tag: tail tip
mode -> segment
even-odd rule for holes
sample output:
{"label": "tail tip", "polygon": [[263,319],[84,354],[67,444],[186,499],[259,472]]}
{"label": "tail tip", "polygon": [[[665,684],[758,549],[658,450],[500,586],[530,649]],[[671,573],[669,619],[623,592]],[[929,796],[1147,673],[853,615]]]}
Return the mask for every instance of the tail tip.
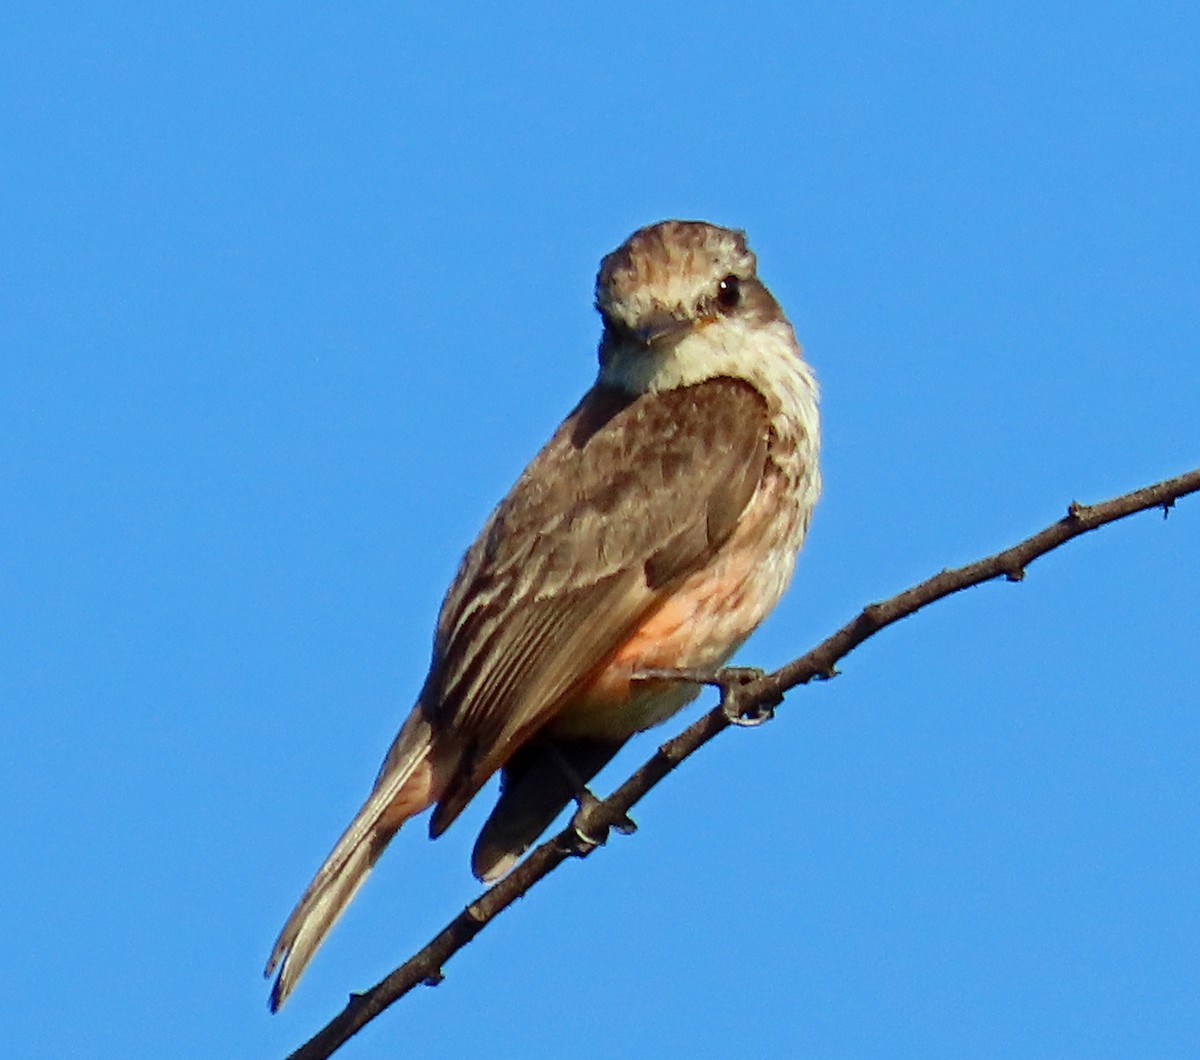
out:
{"label": "tail tip", "polygon": [[285,1002],[290,992],[291,984],[285,986],[283,972],[281,971],[280,975],[275,979],[268,1000],[268,1008],[271,1014],[276,1014]]}

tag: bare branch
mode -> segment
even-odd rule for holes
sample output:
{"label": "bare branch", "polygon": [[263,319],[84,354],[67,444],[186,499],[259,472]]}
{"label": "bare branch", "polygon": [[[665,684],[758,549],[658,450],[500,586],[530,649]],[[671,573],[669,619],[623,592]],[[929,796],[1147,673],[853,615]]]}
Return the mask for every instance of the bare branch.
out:
{"label": "bare branch", "polygon": [[754,718],[778,704],[787,690],[836,673],[835,664],[878,631],[934,602],[975,585],[1001,577],[1020,582],[1030,563],[1077,536],[1141,511],[1161,508],[1165,516],[1177,499],[1200,490],[1199,469],[1091,506],[1072,502],[1063,518],[1010,548],[960,568],[945,570],[885,601],[868,605],[851,621],[813,649],[768,675],[733,669],[706,676],[721,688],[721,703],[666,743],[606,799],[582,806],[565,829],[536,848],[514,871],[479,896],[418,952],[365,993],[352,995],[346,1007],[309,1041],[291,1054],[288,1060],[324,1060],[378,1014],[420,984],[435,985],[442,980],[444,963],[477,935],[493,919],[569,857],[585,857],[602,842],[610,829],[624,830],[630,808],[682,762],[739,718]]}

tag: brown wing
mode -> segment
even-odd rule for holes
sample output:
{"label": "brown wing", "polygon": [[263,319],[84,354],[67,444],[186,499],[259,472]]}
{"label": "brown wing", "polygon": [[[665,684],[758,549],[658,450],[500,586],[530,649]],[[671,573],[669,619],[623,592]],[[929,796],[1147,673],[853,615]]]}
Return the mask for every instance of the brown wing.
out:
{"label": "brown wing", "polygon": [[461,761],[431,820],[431,834],[441,834],[491,774],[605,665],[667,591],[710,558],[731,533],[763,475],[768,441],[768,411],[763,396],[747,382],[719,377],[685,388],[634,397],[597,387],[588,394],[523,473],[467,553],[439,617],[432,670],[422,700],[434,728],[462,750]]}

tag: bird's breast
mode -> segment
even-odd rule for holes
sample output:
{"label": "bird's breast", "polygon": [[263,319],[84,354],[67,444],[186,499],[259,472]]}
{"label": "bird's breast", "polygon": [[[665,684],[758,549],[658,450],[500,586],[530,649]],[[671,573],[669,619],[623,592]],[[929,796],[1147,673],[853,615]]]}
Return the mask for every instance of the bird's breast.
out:
{"label": "bird's breast", "polygon": [[637,672],[663,668],[716,668],[724,663],[778,602],[790,580],[797,551],[807,528],[809,508],[802,493],[776,468],[768,472],[729,540],[703,568],[688,576],[651,611],[611,657],[588,689],[557,716],[550,730],[561,736],[623,738],[667,719],[697,694],[699,687],[688,682],[633,681]]}

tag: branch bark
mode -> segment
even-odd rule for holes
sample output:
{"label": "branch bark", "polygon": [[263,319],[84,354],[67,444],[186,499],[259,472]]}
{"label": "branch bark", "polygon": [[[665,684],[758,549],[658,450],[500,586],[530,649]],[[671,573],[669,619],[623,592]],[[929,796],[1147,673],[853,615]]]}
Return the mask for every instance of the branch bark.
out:
{"label": "branch bark", "polygon": [[534,849],[510,874],[484,892],[453,919],[429,943],[369,990],[351,996],[345,1008],[311,1039],[292,1053],[287,1060],[324,1060],[375,1017],[418,985],[436,985],[443,977],[443,965],[501,913],[569,857],[585,857],[603,842],[610,829],[627,830],[629,809],[680,764],[737,720],[756,717],[781,702],[785,692],[816,679],[834,676],[838,662],[875,633],[930,604],[965,589],[1002,577],[1012,581],[1022,581],[1027,565],[1074,538],[1138,512],[1161,508],[1165,517],[1178,498],[1200,491],[1200,468],[1091,506],[1071,502],[1065,517],[1005,550],[962,567],[947,569],[884,601],[869,604],[852,620],[808,652],[768,675],[743,670],[718,672],[710,682],[721,687],[721,703],[657,749],[654,754],[606,799],[584,805],[563,830]]}

